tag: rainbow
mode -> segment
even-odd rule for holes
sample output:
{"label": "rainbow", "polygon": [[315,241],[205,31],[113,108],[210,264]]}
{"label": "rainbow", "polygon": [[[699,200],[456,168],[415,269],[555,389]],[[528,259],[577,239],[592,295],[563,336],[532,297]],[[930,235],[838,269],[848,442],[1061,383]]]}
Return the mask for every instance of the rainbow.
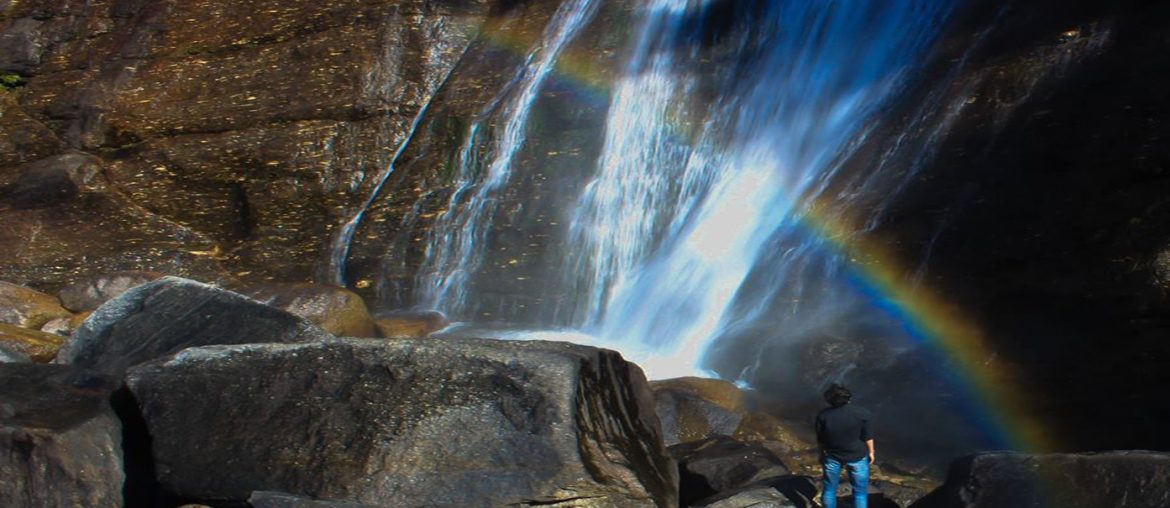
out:
{"label": "rainbow", "polygon": [[949,303],[934,290],[905,276],[911,272],[887,248],[858,234],[858,223],[818,202],[800,220],[800,226],[823,241],[827,247],[850,261],[855,281],[879,303],[883,310],[903,324],[910,337],[936,354],[940,360],[954,367],[951,381],[965,392],[967,403],[975,405],[967,411],[995,441],[1015,450],[1033,452],[1051,451],[1055,449],[1051,435],[1032,410],[1032,406],[1011,371],[999,359],[978,326],[956,306]]}
{"label": "rainbow", "polygon": [[[890,250],[875,241],[858,234],[860,221],[852,220],[840,210],[827,203],[819,202],[810,207],[797,226],[812,238],[820,239],[823,246],[833,254],[849,260],[854,282],[888,314],[900,322],[913,340],[933,353],[943,362],[954,367],[950,382],[965,395],[966,413],[977,421],[979,427],[997,443],[1017,451],[1040,452],[1055,450],[1055,440],[1032,410],[1025,391],[997,355],[976,323],[930,288],[905,276],[911,273]],[[569,48],[558,60],[554,77],[559,87],[574,90],[572,99],[589,102],[607,104],[614,77],[587,49]],[[513,57],[527,55],[540,36],[540,27],[492,24],[481,35],[481,40],[495,50]]]}

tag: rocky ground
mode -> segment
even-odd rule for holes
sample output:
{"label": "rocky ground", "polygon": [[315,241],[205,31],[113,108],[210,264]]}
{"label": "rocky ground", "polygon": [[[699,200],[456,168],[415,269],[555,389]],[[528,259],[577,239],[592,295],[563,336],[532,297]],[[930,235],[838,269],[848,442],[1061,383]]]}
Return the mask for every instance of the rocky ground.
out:
{"label": "rocky ground", "polygon": [[[228,290],[190,280],[146,272],[121,272],[78,281],[54,296],[13,284],[0,285],[0,450],[0,504],[7,506],[125,506],[172,507],[188,504],[267,507],[448,506],[574,506],[817,507],[817,452],[806,425],[753,410],[752,394],[717,379],[685,378],[647,382],[640,369],[611,351],[563,343],[426,337],[439,328],[435,315],[402,313],[375,319],[358,296],[338,288],[292,284]],[[875,469],[872,490],[874,507],[1030,507],[1051,501],[1067,507],[1155,507],[1170,502],[1170,456],[1146,451],[1075,455],[980,454],[955,461],[945,482],[899,471],[895,463],[883,461]],[[414,331],[387,339],[375,330]]]}

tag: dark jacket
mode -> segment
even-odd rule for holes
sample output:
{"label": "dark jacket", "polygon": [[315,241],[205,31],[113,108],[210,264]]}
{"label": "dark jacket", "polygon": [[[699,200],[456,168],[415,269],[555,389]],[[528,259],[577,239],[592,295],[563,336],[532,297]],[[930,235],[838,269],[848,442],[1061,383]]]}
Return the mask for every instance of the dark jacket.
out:
{"label": "dark jacket", "polygon": [[873,439],[870,426],[871,416],[869,410],[849,404],[822,410],[817,416],[815,425],[818,444],[824,452],[842,462],[855,462],[868,456],[868,447],[865,442]]}

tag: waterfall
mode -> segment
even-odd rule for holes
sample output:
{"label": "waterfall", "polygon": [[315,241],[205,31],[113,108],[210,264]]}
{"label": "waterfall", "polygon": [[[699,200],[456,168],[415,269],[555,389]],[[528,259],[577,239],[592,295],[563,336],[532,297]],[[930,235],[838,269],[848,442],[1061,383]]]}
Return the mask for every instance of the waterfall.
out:
{"label": "waterfall", "polygon": [[833,283],[849,260],[826,249],[826,240],[810,232],[804,222],[814,203],[849,204],[826,192],[851,142],[864,131],[876,112],[901,90],[933,41],[950,8],[947,1],[843,1],[769,2],[756,6],[750,29],[724,43],[732,47],[737,60],[708,110],[686,109],[685,95],[695,88],[691,76],[711,72],[692,46],[678,42],[688,37],[688,18],[702,15],[701,6],[679,0],[658,0],[648,7],[641,35],[624,78],[617,84],[609,113],[605,146],[596,174],[581,197],[571,223],[567,286],[579,288],[578,325],[605,343],[633,349],[654,375],[674,375],[698,371],[703,354],[728,327],[769,317],[780,299],[807,303]]}
{"label": "waterfall", "polygon": [[[458,177],[446,211],[433,227],[419,286],[424,306],[441,309],[452,315],[460,315],[467,306],[470,279],[482,262],[486,234],[499,203],[498,194],[507,184],[511,175],[513,159],[525,140],[528,117],[544,82],[554,67],[561,52],[596,10],[596,0],[569,0],[562,3],[554,14],[536,46],[530,51],[515,77],[485,109],[471,125],[459,157]],[[483,162],[476,155],[476,150],[485,142],[491,149],[490,161]],[[493,119],[499,121],[489,139],[484,139],[484,126]]]}

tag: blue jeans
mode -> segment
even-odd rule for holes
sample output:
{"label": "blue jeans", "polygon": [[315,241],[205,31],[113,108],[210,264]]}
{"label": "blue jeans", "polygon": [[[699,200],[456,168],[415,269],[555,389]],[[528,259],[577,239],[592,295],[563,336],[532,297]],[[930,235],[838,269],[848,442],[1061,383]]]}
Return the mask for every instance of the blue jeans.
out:
{"label": "blue jeans", "polygon": [[[822,500],[823,508],[837,508],[837,491],[840,480],[843,464],[842,462],[826,454],[822,460],[823,472],[823,483]],[[855,462],[843,463],[849,469],[850,483],[853,492],[854,508],[867,508],[867,493],[870,469],[869,458],[867,457]]]}

